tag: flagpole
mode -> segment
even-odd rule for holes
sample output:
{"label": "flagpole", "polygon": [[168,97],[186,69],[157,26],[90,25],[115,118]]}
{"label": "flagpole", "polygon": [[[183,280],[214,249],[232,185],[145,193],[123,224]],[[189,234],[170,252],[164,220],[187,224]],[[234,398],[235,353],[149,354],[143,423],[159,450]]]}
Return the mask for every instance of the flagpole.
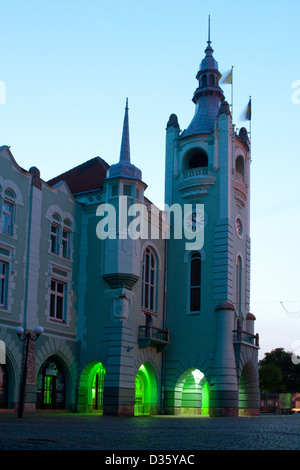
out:
{"label": "flagpole", "polygon": [[250,115],[249,124],[249,128],[250,140],[250,144],[251,142],[251,125],[252,111],[252,107],[251,96],[249,96],[249,103],[251,103]]}
{"label": "flagpole", "polygon": [[231,106],[232,122],[233,120],[233,65],[231,68]]}

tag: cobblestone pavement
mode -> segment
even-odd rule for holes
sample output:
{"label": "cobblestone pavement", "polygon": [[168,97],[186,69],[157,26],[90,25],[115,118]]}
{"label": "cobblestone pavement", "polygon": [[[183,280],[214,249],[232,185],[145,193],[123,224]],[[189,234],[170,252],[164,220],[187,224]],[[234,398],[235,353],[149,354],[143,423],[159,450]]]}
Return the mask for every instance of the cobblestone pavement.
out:
{"label": "cobblestone pavement", "polygon": [[25,414],[23,418],[17,418],[17,414],[5,413],[0,413],[0,450],[105,450],[109,451],[126,450],[179,450],[183,451],[190,450],[300,450],[300,414],[288,415],[262,415],[258,417],[240,418],[176,417],[164,416],[140,417],[117,417],[63,413],[59,414],[45,413]]}

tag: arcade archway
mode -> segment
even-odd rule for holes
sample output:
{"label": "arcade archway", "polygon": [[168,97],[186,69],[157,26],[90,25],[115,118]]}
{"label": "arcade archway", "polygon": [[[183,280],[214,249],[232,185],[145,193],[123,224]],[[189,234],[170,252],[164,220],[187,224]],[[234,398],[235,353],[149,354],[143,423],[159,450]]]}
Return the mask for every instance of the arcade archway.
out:
{"label": "arcade archway", "polygon": [[66,401],[66,382],[64,373],[60,361],[54,356],[52,356],[46,360],[41,367],[37,379],[37,408],[46,409],[65,409]]}
{"label": "arcade archway", "polygon": [[143,363],[140,367],[137,373],[135,381],[135,399],[134,414],[135,416],[144,415],[148,415],[157,413],[158,399],[157,379],[153,368],[150,363]]}
{"label": "arcade archway", "polygon": [[93,361],[85,366],[82,372],[80,380],[80,384],[78,392],[78,412],[85,412],[96,411],[102,413],[103,411],[103,401],[104,383],[106,372],[106,370],[103,364],[99,362]]}
{"label": "arcade archway", "polygon": [[191,368],[183,373],[178,380],[175,391],[177,407],[179,407],[180,414],[188,414],[209,415],[209,385],[203,373],[197,369]]}

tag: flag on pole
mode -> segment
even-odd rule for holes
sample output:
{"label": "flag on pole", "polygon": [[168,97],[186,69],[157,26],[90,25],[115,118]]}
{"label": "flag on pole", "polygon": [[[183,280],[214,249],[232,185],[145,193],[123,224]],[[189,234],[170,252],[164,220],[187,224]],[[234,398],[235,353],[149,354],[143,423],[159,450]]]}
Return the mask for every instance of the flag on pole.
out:
{"label": "flag on pole", "polygon": [[223,78],[222,76],[221,80],[221,84],[230,84],[231,86],[231,114],[233,118],[233,66],[232,66],[230,71],[227,71]]}
{"label": "flag on pole", "polygon": [[232,84],[233,80],[232,81],[233,76],[232,78],[233,73],[232,72],[232,68],[230,71],[226,73],[226,74],[223,79],[222,77],[221,83]]}
{"label": "flag on pole", "polygon": [[246,112],[246,120],[252,121],[251,120],[251,99],[250,97]]}

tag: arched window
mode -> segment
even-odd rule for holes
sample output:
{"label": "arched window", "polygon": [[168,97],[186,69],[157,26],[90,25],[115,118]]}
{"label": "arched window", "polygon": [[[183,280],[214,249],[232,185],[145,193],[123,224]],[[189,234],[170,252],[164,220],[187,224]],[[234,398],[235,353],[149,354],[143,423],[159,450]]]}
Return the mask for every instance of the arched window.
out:
{"label": "arched window", "polygon": [[59,215],[55,213],[52,216],[53,220],[51,224],[51,230],[50,234],[51,240],[51,252],[55,254],[59,254],[59,249],[60,241],[59,243],[60,231],[60,222],[61,220]]}
{"label": "arched window", "polygon": [[200,312],[201,308],[201,257],[200,253],[193,253],[190,258],[190,275],[189,298],[189,308],[190,312]]}
{"label": "arched window", "polygon": [[237,256],[236,275],[236,311],[238,315],[241,315],[241,301],[242,297],[241,293],[242,287],[242,261],[241,256]]}
{"label": "arched window", "polygon": [[142,275],[142,307],[148,310],[152,311],[156,311],[156,297],[157,275],[157,259],[155,254],[153,250],[149,247],[147,247],[144,252],[143,258]]}
{"label": "arched window", "polygon": [[4,195],[4,197],[2,205],[2,213],[3,233],[4,233],[8,235],[13,235],[13,229],[15,213],[15,193],[10,189],[6,189]]}
{"label": "arched window", "polygon": [[236,158],[236,160],[235,169],[238,177],[244,181],[244,159],[242,155],[241,155]]}
{"label": "arched window", "polygon": [[69,259],[70,257],[70,251],[71,233],[71,229],[72,225],[68,218],[64,220],[64,225],[62,231],[62,256],[65,258]]}
{"label": "arched window", "polygon": [[202,87],[207,87],[207,75],[203,75],[202,80]]}
{"label": "arched window", "polygon": [[[66,259],[70,259],[71,247],[71,235],[72,225],[70,219],[64,219],[63,223],[61,217],[57,213],[52,213],[52,219],[50,232],[51,246],[51,252],[55,254],[60,255]],[[59,247],[62,246],[62,248]]]}
{"label": "arched window", "polygon": [[188,169],[200,168],[207,167],[208,165],[208,157],[205,151],[201,149],[195,149],[192,153],[189,159],[188,164]]}

